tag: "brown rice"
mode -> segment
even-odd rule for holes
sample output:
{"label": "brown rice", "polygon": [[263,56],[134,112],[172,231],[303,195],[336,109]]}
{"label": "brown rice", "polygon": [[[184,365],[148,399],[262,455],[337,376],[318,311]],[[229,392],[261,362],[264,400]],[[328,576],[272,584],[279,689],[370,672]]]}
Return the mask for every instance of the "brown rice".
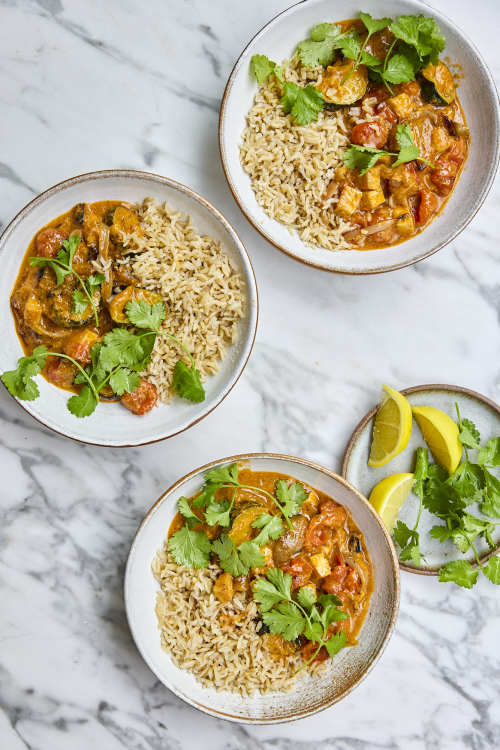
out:
{"label": "brown rice", "polygon": [[[258,635],[261,624],[256,603],[252,600],[247,601],[241,592],[235,594],[232,602],[220,603],[212,592],[213,584],[222,571],[214,562],[202,570],[178,566],[164,547],[156,556],[152,564],[152,570],[161,587],[157,595],[156,610],[162,646],[170,655],[176,665],[193,673],[202,685],[250,696],[256,691],[290,691],[297,680],[306,674],[306,669],[295,676],[296,669],[301,666],[302,660],[299,652],[283,655],[279,659],[266,648],[267,635]],[[326,668],[324,663],[314,665],[310,671],[316,673]]]}
{"label": "brown rice", "polygon": [[[192,354],[203,379],[215,373],[228,345],[234,343],[238,335],[238,322],[244,315],[244,283],[217,241],[196,231],[187,215],[170,210],[166,204],[160,206],[150,197],[137,207],[143,233],[142,237],[134,234],[133,241],[135,256],[130,266],[142,287],[158,292],[163,298],[167,313],[162,328],[182,341]],[[163,337],[157,337],[146,377],[157,386],[160,400],[167,403],[172,397],[171,383],[174,366],[180,357],[189,362],[176,344]]]}
{"label": "brown rice", "polygon": [[[289,115],[285,114],[281,105],[282,85],[273,75],[259,89],[247,117],[240,148],[240,157],[243,168],[249,175],[257,201],[269,216],[296,230],[303,241],[307,244],[332,250],[345,249],[352,247],[344,238],[344,233],[352,229],[352,225],[333,213],[339,197],[337,190],[327,201],[323,197],[337,167],[342,166],[342,154],[349,144],[347,122],[341,112],[320,112],[318,119],[307,126],[297,126]],[[322,72],[321,68],[305,68],[296,58],[285,65],[284,79],[305,85],[318,82]]]}

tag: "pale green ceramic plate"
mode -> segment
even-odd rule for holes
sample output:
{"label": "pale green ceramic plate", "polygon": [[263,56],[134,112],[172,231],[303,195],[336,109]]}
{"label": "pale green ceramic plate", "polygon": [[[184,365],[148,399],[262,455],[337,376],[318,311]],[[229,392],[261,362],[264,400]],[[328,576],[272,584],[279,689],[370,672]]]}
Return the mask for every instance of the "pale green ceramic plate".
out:
{"label": "pale green ceramic plate", "polygon": [[[382,468],[373,468],[367,465],[372,435],[373,421],[378,405],[365,416],[356,428],[349,442],[343,460],[342,475],[365,496],[368,498],[375,484],[391,474],[413,471],[416,448],[425,444],[417,424],[413,422],[412,434],[407,448]],[[459,407],[461,416],[470,418],[479,429],[483,441],[500,434],[500,406],[478,393],[460,386],[446,385],[420,385],[401,391],[408,399],[411,405],[426,405],[438,408],[456,420],[455,402]],[[469,559],[474,562],[473,556],[460,554],[451,542],[440,543],[428,535],[431,527],[439,523],[438,519],[424,509],[419,526],[421,549],[425,559],[419,568],[408,563],[400,564],[402,568],[411,572],[435,575],[441,566],[452,560],[459,559]],[[416,518],[419,499],[411,493],[400,513],[399,518],[412,528]],[[496,550],[491,551],[482,539],[476,546],[484,560],[500,548],[500,525],[493,536],[496,546]],[[470,511],[480,516],[478,506],[471,506]]]}

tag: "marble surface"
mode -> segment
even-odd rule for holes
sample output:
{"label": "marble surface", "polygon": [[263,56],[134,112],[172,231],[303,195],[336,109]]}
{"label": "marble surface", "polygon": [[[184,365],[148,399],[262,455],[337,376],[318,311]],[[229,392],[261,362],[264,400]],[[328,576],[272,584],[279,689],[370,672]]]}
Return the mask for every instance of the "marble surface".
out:
{"label": "marble surface", "polygon": [[[77,445],[40,427],[0,389],[0,747],[4,750],[160,749],[249,750],[422,750],[500,747],[500,600],[498,591],[483,580],[472,593],[422,577],[402,574],[402,607],[396,632],[376,669],[355,692],[334,709],[291,725],[247,728],[212,719],[190,709],[157,682],[134,648],[123,611],[122,582],[126,554],[139,521],[163,489],[185,472],[213,458],[244,451],[279,451],[308,457],[338,470],[346,441],[360,416],[378,399],[381,381],[399,387],[428,382],[459,383],[500,400],[500,272],[496,235],[500,205],[497,187],[467,230],[439,254],[411,268],[387,275],[364,278],[334,276],[300,265],[269,246],[250,227],[234,203],[223,178],[217,150],[217,110],[227,75],[244,43],[288,0],[148,0],[0,0],[0,222],[4,225],[35,194],[62,179],[94,169],[121,167],[147,169],[179,179],[207,196],[237,226],[253,260],[261,291],[261,321],[255,349],[244,376],[225,402],[200,425],[169,441],[140,449],[110,450]],[[499,72],[497,0],[482,0],[474,5],[454,0],[435,0],[477,43],[495,74]]]}

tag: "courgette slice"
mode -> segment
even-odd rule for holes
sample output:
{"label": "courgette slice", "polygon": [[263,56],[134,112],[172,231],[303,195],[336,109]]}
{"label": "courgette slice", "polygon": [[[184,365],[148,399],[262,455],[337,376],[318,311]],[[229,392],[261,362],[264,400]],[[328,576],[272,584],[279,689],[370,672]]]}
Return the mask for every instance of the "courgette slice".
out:
{"label": "courgette slice", "polygon": [[442,106],[448,105],[453,102],[456,96],[456,92],[455,85],[452,74],[448,68],[442,61],[438,61],[437,65],[430,64],[421,71],[421,92],[423,100]]}
{"label": "courgette slice", "polygon": [[326,102],[326,108],[331,109],[331,105],[338,107],[350,105],[362,98],[366,91],[368,84],[368,76],[366,66],[360,65],[357,69],[353,71],[354,62],[351,60],[344,62],[339,62],[327,68],[318,87],[322,94]]}

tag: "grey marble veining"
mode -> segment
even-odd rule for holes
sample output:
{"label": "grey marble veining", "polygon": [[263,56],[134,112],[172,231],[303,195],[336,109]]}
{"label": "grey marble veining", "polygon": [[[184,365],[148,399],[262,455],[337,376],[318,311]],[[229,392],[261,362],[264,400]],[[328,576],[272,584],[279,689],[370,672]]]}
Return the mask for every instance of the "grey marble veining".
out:
{"label": "grey marble veining", "polygon": [[[126,555],[139,521],[164,488],[185,472],[213,458],[250,450],[272,450],[307,456],[338,470],[347,438],[362,414],[377,400],[381,381],[400,387],[423,382],[458,382],[500,400],[500,269],[497,234],[500,195],[496,188],[467,230],[448,247],[425,262],[392,274],[367,278],[339,277],[302,266],[267,245],[248,225],[234,203],[224,181],[217,150],[217,110],[227,76],[243,45],[270,17],[287,6],[286,0],[213,0],[151,0],[146,5],[134,0],[0,0],[0,228],[36,193],[69,176],[94,169],[124,167],[146,169],[173,177],[205,194],[236,225],[253,259],[261,293],[261,322],[255,349],[243,378],[223,404],[197,427],[164,443],[138,449],[112,450],[76,445],[40,427],[0,389],[0,747],[4,750],[119,750],[182,750],[204,746],[204,750],[485,750],[500,747],[500,596],[485,580],[471,593],[419,576],[403,574],[401,614],[395,634],[374,673],[338,707],[291,725],[242,728],[196,713],[159,684],[134,648],[123,611],[122,584]],[[457,21],[481,49],[493,72],[499,74],[497,31],[499,16],[496,0],[471,4],[437,0],[434,4]]]}

